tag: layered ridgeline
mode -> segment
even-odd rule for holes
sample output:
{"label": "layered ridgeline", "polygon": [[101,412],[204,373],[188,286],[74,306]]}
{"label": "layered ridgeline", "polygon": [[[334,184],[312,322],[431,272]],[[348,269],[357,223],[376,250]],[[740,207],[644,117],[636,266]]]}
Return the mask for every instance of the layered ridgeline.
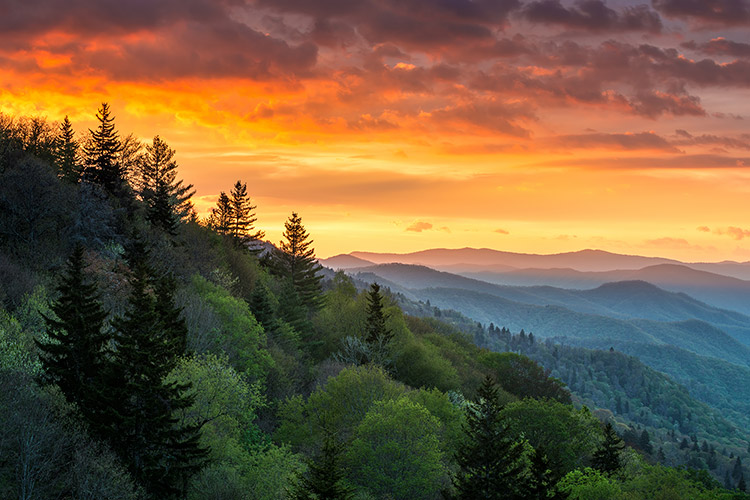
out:
{"label": "layered ridgeline", "polygon": [[643,281],[610,283],[590,290],[571,290],[546,286],[526,287],[500,286],[419,266],[385,264],[354,270],[356,276],[371,280],[378,279],[413,300],[421,300],[439,308],[453,309],[485,325],[501,325],[517,332],[524,329],[540,338],[551,339],[558,343],[602,349],[613,347],[620,351],[635,355],[650,366],[669,375],[690,389],[695,396],[710,404],[720,404],[720,408],[741,413],[747,410],[747,399],[733,394],[742,394],[742,388],[750,385],[748,334],[749,317],[737,312],[715,308],[681,293],[668,292]]}
{"label": "layered ridgeline", "polygon": [[[533,343],[529,336],[483,327],[465,316],[411,299],[412,291],[386,290],[319,267],[302,214],[291,213],[278,246],[262,240],[263,209],[252,202],[252,185],[230,181],[207,219],[201,220],[190,205],[191,186],[177,179],[177,155],[159,135],[146,144],[118,132],[114,114],[103,104],[96,130],[78,134],[68,120],[58,125],[39,119],[0,117],[0,381],[0,498],[235,499],[323,498],[400,499],[476,498],[476,491],[489,492],[487,498],[548,498],[557,493],[579,498],[603,490],[608,498],[646,498],[658,493],[673,498],[744,498],[748,437],[724,415],[694,399],[683,387],[625,354]],[[528,356],[536,358],[574,388],[574,394]],[[622,451],[617,432],[632,446]],[[717,342],[717,357],[731,348]],[[663,465],[689,465],[687,470]]]}
{"label": "layered ridgeline", "polygon": [[484,249],[450,249],[429,250],[407,254],[384,254],[361,252],[337,256],[326,260],[332,268],[351,269],[362,268],[368,265],[398,263],[420,265],[496,284],[524,286],[546,285],[569,289],[590,289],[609,282],[642,280],[647,281],[668,291],[682,292],[716,307],[734,310],[750,315],[750,262],[686,263],[669,259],[615,254],[598,250],[590,250],[550,255],[521,254]]}

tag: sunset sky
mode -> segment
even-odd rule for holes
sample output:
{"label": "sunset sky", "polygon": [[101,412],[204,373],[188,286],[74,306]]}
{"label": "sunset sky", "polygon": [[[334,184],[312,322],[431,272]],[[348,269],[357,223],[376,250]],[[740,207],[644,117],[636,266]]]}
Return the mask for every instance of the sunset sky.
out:
{"label": "sunset sky", "polygon": [[257,206],[258,226],[275,243],[291,210],[299,211],[321,257],[358,250],[401,252],[436,247],[486,247],[517,252],[552,253],[589,248],[692,260],[750,260],[750,0],[587,0],[576,2],[552,0],[100,0],[36,1],[0,0],[0,113],[45,116],[56,121],[68,115],[79,135],[96,125],[94,116],[102,101],[110,102],[121,136],[132,132],[145,142],[158,134],[176,150],[181,176],[197,188],[196,207],[204,215],[222,191],[241,178]]}

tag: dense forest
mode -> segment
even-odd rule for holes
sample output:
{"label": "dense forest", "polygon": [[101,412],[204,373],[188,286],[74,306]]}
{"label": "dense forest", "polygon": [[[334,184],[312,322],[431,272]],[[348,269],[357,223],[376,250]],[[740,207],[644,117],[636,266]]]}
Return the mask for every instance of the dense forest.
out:
{"label": "dense forest", "polygon": [[109,106],[101,105],[96,129],[78,133],[67,118],[59,125],[40,118],[0,116],[0,398],[0,497],[21,499],[494,499],[551,498],[596,499],[747,498],[743,458],[747,461],[750,437],[670,378],[623,353],[536,341],[531,333],[483,324],[321,267],[300,213],[290,213],[281,242],[271,245],[257,226],[263,211],[251,201],[252,182],[230,182],[207,219],[200,219],[190,202],[194,187],[178,178],[176,152],[158,135],[145,144],[133,135],[121,135]]}

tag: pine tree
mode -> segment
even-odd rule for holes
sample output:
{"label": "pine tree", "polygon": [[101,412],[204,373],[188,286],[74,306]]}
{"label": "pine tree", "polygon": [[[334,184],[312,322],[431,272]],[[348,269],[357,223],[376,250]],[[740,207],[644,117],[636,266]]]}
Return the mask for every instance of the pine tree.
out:
{"label": "pine tree", "polygon": [[621,468],[620,455],[621,450],[625,447],[622,440],[616,432],[611,423],[608,422],[605,426],[604,431],[604,440],[600,447],[593,453],[592,463],[593,467],[605,473],[611,474],[616,472]]}
{"label": "pine tree", "polygon": [[386,316],[384,312],[382,295],[380,293],[380,287],[377,283],[373,283],[368,293],[367,318],[365,337],[366,341],[371,344],[387,344],[393,338],[393,332],[386,326]]}
{"label": "pine tree", "polygon": [[125,182],[125,174],[119,158],[122,147],[108,104],[103,103],[96,116],[99,123],[97,130],[90,130],[90,141],[84,146],[85,164],[84,173],[86,179],[102,186],[109,194],[118,196],[122,194]]}
{"label": "pine tree", "polygon": [[555,482],[552,471],[549,466],[549,462],[545,454],[543,449],[540,447],[535,449],[530,461],[529,482],[528,490],[524,498],[536,500],[543,500],[555,498]]}
{"label": "pine tree", "polygon": [[340,457],[342,452],[341,445],[336,443],[335,439],[329,435],[324,442],[321,454],[316,461],[308,461],[308,476],[301,476],[291,495],[292,500],[349,500],[354,497],[353,490],[343,483],[344,475],[343,470],[340,465]]}
{"label": "pine tree", "polygon": [[108,370],[109,389],[108,400],[112,410],[108,416],[110,424],[106,438],[136,482],[143,486],[151,498],[157,499],[178,497],[183,493],[189,477],[200,469],[207,452],[198,445],[199,429],[195,427],[179,427],[175,413],[192,405],[192,398],[185,395],[190,386],[165,382],[166,375],[174,368],[178,356],[184,353],[186,342],[186,327],[173,303],[171,283],[169,279],[155,281],[146,260],[147,255],[144,247],[137,239],[128,251],[131,273],[130,284],[132,289],[126,314],[114,320],[116,350]]}
{"label": "pine tree", "polygon": [[509,434],[509,427],[501,419],[497,388],[491,377],[487,376],[478,392],[479,400],[467,408],[467,424],[465,428],[466,440],[464,445],[457,454],[456,459],[461,469],[454,482],[459,499],[523,499],[527,490],[527,474],[523,460],[524,452],[523,443],[514,441]]}
{"label": "pine tree", "polygon": [[735,481],[739,481],[739,480],[743,475],[742,464],[741,459],[738,455],[737,457],[732,471],[732,477]]}
{"label": "pine tree", "polygon": [[317,273],[322,269],[315,258],[314,249],[310,247],[313,241],[308,239],[309,235],[302,224],[302,219],[294,211],[285,224],[285,231],[282,236],[287,240],[281,242],[279,251],[275,252],[273,267],[278,274],[290,279],[302,303],[309,309],[313,310],[319,308],[321,304],[322,290],[320,282],[323,276]]}
{"label": "pine tree", "polygon": [[225,192],[222,191],[217,201],[217,206],[212,209],[208,219],[208,225],[220,234],[226,235],[230,234],[230,230],[232,215],[232,208],[231,201]]}
{"label": "pine tree", "polygon": [[[644,429],[641,434],[639,438],[639,445],[642,450],[649,454],[653,453],[653,447],[651,443],[649,433]],[[694,445],[697,449],[697,440]]]}
{"label": "pine tree", "polygon": [[58,170],[58,174],[62,180],[75,184],[79,181],[82,173],[82,168],[80,162],[79,145],[74,136],[74,132],[70,120],[66,116],[61,124],[57,135],[55,139],[54,152],[55,163]]}
{"label": "pine tree", "polygon": [[42,353],[41,360],[44,371],[42,378],[44,383],[57,384],[68,402],[76,404],[84,419],[91,423],[98,419],[100,402],[98,395],[101,385],[101,378],[105,355],[104,350],[109,338],[104,329],[104,323],[107,315],[98,301],[96,285],[87,282],[84,272],[85,264],[83,246],[77,245],[69,260],[66,273],[57,289],[60,295],[57,301],[52,304],[51,308],[55,318],[45,317],[47,336],[49,340],[43,342],[35,340]]}
{"label": "pine tree", "polygon": [[262,281],[258,280],[256,282],[248,304],[254,316],[263,326],[266,332],[274,331],[278,326],[277,321],[269,295],[270,293],[266,285]]}
{"label": "pine tree", "polygon": [[192,184],[186,185],[176,179],[177,164],[174,159],[175,152],[157,134],[150,145],[146,145],[146,153],[139,158],[138,167],[140,178],[140,184],[139,189],[141,198],[145,201],[148,207],[147,219],[153,224],[160,227],[171,234],[173,234],[178,221],[186,217],[191,206],[190,201],[191,196],[195,194]]}
{"label": "pine tree", "polygon": [[229,231],[238,245],[258,251],[259,249],[250,247],[249,244],[262,239],[265,235],[264,231],[254,229],[254,223],[258,220],[254,212],[257,207],[251,203],[250,199],[247,193],[247,185],[238,180],[235,184],[230,194],[231,214],[229,224]]}

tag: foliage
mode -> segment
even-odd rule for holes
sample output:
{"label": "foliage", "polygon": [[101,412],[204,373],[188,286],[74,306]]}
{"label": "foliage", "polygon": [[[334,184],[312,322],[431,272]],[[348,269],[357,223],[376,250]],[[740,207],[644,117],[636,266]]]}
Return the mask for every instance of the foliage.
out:
{"label": "foliage", "polygon": [[247,303],[232,296],[227,290],[210,282],[199,275],[195,275],[192,280],[192,287],[208,306],[207,314],[213,315],[215,319],[202,326],[211,330],[207,332],[199,332],[208,337],[206,341],[207,349],[216,353],[225,352],[230,362],[235,369],[256,378],[262,378],[272,362],[268,353],[263,347],[265,340],[265,334],[261,326],[250,311]]}
{"label": "foliage", "polygon": [[441,426],[440,421],[429,413],[426,408],[405,398],[381,401],[375,403],[355,430],[354,438],[346,454],[352,482],[380,497],[398,499],[436,499],[447,484],[447,475],[443,465],[443,455],[437,433]]}
{"label": "foliage", "polygon": [[277,439],[308,449],[316,449],[325,432],[333,433],[339,441],[345,441],[350,438],[373,404],[379,401],[397,399],[406,392],[406,388],[401,384],[392,380],[381,367],[370,365],[345,368],[336,376],[328,379],[325,385],[316,389],[306,401],[300,397],[292,397],[280,406],[281,423],[276,435]]}
{"label": "foliage", "polygon": [[510,403],[503,408],[500,414],[508,423],[511,434],[515,436],[524,436],[534,448],[543,447],[556,478],[560,478],[568,472],[587,463],[593,451],[601,441],[601,431],[599,422],[586,407],[577,410],[571,406],[552,400],[537,400],[528,398],[520,401]]}
{"label": "foliage", "polygon": [[559,490],[568,496],[566,497],[571,500],[616,500],[624,498],[621,487],[618,482],[608,477],[599,471],[589,468],[577,469],[569,472],[559,481],[558,486]]}
{"label": "foliage", "polygon": [[498,381],[504,389],[520,398],[549,398],[564,403],[571,403],[571,398],[569,392],[561,381],[549,376],[549,371],[545,372],[541,366],[527,357],[512,353],[486,353],[482,358],[482,363],[491,370]]}

